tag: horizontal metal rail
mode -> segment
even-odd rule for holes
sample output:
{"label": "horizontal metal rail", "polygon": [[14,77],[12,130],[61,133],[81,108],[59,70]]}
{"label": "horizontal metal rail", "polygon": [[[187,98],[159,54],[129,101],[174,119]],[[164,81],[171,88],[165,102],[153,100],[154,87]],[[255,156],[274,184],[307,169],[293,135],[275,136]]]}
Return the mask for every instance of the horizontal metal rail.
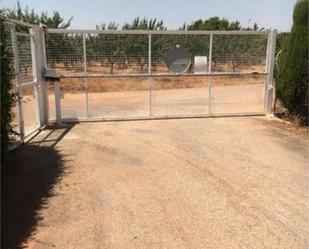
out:
{"label": "horizontal metal rail", "polygon": [[37,132],[39,132],[46,128],[46,125],[42,127],[37,127],[31,130],[25,134],[24,141],[18,141],[17,143],[10,145],[8,149],[10,150],[8,151],[12,151],[16,149],[23,144],[28,142],[29,139],[31,139],[32,135]]}
{"label": "horizontal metal rail", "polygon": [[[21,83],[19,87],[20,87],[20,89],[25,88],[23,87],[34,86],[39,82],[35,81],[31,81],[29,82]],[[18,94],[19,89],[18,88],[15,88],[15,93]]]}
{"label": "horizontal metal rail", "polygon": [[23,138],[27,138],[33,134],[37,131],[38,131],[42,128],[40,126],[36,126],[38,127],[32,129],[29,131],[25,133],[25,137]]}
{"label": "horizontal metal rail", "polygon": [[29,37],[32,36],[28,33],[25,33],[17,32],[16,33],[17,36]]}
{"label": "horizontal metal rail", "polygon": [[259,35],[263,34],[266,35],[270,32],[269,30],[265,31],[249,31],[245,30],[227,31],[192,31],[170,30],[162,30],[164,31],[158,30],[100,30],[80,29],[47,29],[46,31],[47,33],[64,34],[74,33],[83,34],[104,34],[135,35],[141,35],[145,34],[164,35],[208,35],[212,34],[217,35],[245,35],[243,34],[252,35]]}
{"label": "horizontal metal rail", "polygon": [[[263,116],[267,115],[263,112],[249,112],[247,113],[227,113],[219,114],[221,113],[215,114],[205,114],[187,115],[189,114],[183,115],[169,115],[147,116],[139,116],[117,117],[107,117],[85,118],[81,117],[73,118],[63,118],[62,121],[64,123],[70,123],[87,122],[91,122],[112,121],[125,121],[146,120],[150,120],[171,119],[177,119],[198,118],[208,118],[223,117],[221,118],[228,117],[238,117],[259,116]],[[56,122],[56,120],[50,120],[51,124]]]}
{"label": "horizontal metal rail", "polygon": [[37,81],[31,81],[27,82],[23,82],[25,83],[21,82],[20,86],[21,88],[27,86],[34,85],[38,83]]}
{"label": "horizontal metal rail", "polygon": [[62,78],[120,78],[139,77],[151,77],[155,78],[170,77],[186,77],[217,76],[265,76],[269,74],[264,72],[262,73],[232,73],[234,72],[221,73],[211,72],[213,73],[193,74],[153,74],[155,73],[149,74],[98,74],[83,74],[85,73],[79,74],[60,74],[61,79]]}
{"label": "horizontal metal rail", "polygon": [[8,20],[4,22],[7,24],[15,24],[28,27],[31,28],[37,28],[40,26],[32,24],[26,22],[10,19],[6,19]]}

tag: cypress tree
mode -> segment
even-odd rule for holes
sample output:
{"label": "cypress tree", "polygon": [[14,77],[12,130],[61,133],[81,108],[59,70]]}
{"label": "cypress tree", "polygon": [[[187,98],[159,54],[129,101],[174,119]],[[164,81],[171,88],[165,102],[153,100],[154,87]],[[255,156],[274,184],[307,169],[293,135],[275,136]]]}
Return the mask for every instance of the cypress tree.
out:
{"label": "cypress tree", "polygon": [[293,20],[293,25],[290,33],[283,43],[282,51],[279,58],[276,81],[276,93],[279,100],[288,110],[291,114],[299,116],[304,123],[308,125],[308,0],[299,0],[294,7]]}

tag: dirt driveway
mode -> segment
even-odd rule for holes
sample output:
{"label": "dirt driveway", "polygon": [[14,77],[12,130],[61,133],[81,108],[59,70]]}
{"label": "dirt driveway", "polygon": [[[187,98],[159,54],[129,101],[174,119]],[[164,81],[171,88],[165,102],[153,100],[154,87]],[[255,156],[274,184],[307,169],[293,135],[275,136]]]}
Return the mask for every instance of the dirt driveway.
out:
{"label": "dirt driveway", "polygon": [[[294,128],[275,120],[269,120],[263,117],[244,118],[191,119],[95,123],[79,124],[71,127],[67,134],[63,134],[63,129],[44,131],[36,137],[27,146],[15,152],[14,163],[21,165],[13,175],[22,177],[24,186],[17,186],[19,210],[24,209],[20,217],[27,217],[27,211],[32,212],[27,219],[20,219],[32,225],[22,234],[17,237],[26,248],[84,248],[173,248],[177,249],[200,248],[232,249],[237,248],[308,248],[309,223],[308,218],[308,136],[302,130],[299,135]],[[9,240],[23,229],[24,223],[13,226],[9,219]],[[33,192],[44,191],[37,205],[27,210]],[[30,179],[36,170],[41,171],[36,181]],[[46,178],[49,185],[49,189],[42,188],[42,181]],[[52,167],[54,176],[52,180],[46,175]],[[16,210],[12,213],[12,220],[19,222],[16,217]],[[41,153],[42,148],[54,150]],[[21,163],[26,159],[28,163]],[[29,154],[32,150],[31,160]]]}

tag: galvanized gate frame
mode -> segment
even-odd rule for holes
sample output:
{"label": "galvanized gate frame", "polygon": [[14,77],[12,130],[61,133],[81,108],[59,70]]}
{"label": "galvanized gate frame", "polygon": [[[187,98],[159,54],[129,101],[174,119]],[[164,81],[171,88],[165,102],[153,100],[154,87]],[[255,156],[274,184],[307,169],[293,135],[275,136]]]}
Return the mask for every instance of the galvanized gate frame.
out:
{"label": "galvanized gate frame", "polygon": [[[9,20],[4,22],[10,29],[12,41],[12,47],[15,77],[17,101],[17,108],[19,124],[19,135],[17,143],[10,148],[12,149],[25,141],[25,139],[48,124],[48,99],[47,86],[42,74],[42,72],[45,66],[45,61],[44,32],[42,27],[14,20]],[[36,106],[36,122],[37,124],[35,128],[29,131],[25,131],[24,115],[22,99],[22,91],[23,87],[34,86],[34,91]],[[18,45],[19,45],[17,36],[22,36],[30,39],[31,49],[31,58],[33,81],[23,82],[20,76],[20,59]],[[16,30],[16,26],[27,28],[30,33],[21,33]]]}
{"label": "galvanized gate frame", "polygon": [[[66,75],[62,75],[63,78],[82,78],[86,80],[87,78],[140,77],[149,77],[149,115],[144,117],[107,118],[82,119],[84,118],[68,120],[66,121],[82,121],[115,120],[150,119],[174,118],[191,117],[208,117],[223,116],[211,113],[211,108],[210,97],[208,102],[209,114],[201,115],[171,116],[156,116],[152,115],[152,100],[151,96],[152,86],[152,82],[151,78],[158,77],[162,77],[162,75],[157,75],[152,73],[151,56],[151,43],[153,34],[200,34],[204,34],[209,35],[209,59],[208,72],[196,75],[188,74],[164,74],[164,77],[171,77],[194,76],[194,77],[205,76],[209,76],[209,82],[208,86],[209,96],[211,96],[211,84],[212,76],[235,76],[252,75],[252,73],[222,73],[212,72],[212,53],[213,35],[220,34],[268,34],[266,61],[265,72],[258,74],[266,76],[264,100],[264,112],[260,113],[239,113],[223,115],[224,116],[264,115],[268,115],[273,113],[274,92],[274,80],[273,80],[275,61],[276,39],[276,30],[262,31],[159,31],[137,30],[80,30],[48,29],[42,27],[13,20],[7,21],[11,26],[14,54],[14,60],[15,70],[19,73],[18,62],[18,53],[15,25],[24,25],[30,28],[32,58],[34,81],[28,84],[34,84],[37,102],[37,108],[38,126],[36,130],[41,128],[48,124],[49,120],[48,113],[48,88],[47,83],[44,79],[43,75],[43,71],[46,66],[45,33],[67,34],[68,33],[78,33],[83,35],[83,56],[84,60],[83,67],[84,72],[82,74]],[[87,33],[96,34],[141,34],[148,35],[148,67],[147,74],[120,74],[116,75],[100,74],[87,74],[87,59],[85,38]],[[30,134],[24,134],[23,123],[23,115],[22,104],[18,101],[19,112],[21,141],[23,142],[26,136]],[[61,108],[59,104],[56,109],[57,124],[62,121],[61,114]],[[55,93],[56,103],[60,103],[60,87],[55,87]],[[20,93],[21,87],[17,73],[16,78],[18,94]],[[86,105],[88,102],[88,93],[86,87]]]}
{"label": "galvanized gate frame", "polygon": [[[87,86],[86,79],[89,78],[110,78],[133,77],[148,77],[149,103],[149,115],[141,117],[114,117],[110,118],[106,117],[92,118],[85,118],[81,117],[72,119],[68,118],[64,120],[69,122],[76,121],[93,121],[116,120],[156,119],[169,118],[196,117],[236,116],[253,115],[265,115],[272,114],[273,110],[274,89],[273,76],[275,61],[276,35],[276,30],[262,31],[160,31],[138,30],[95,30],[65,29],[47,29],[46,32],[52,34],[77,34],[82,35],[83,49],[83,73],[77,74],[71,74],[61,75],[62,78],[83,78],[85,86]],[[161,77],[173,77],[192,76],[196,77],[203,76],[208,76],[208,86],[209,96],[211,96],[211,86],[212,76],[238,76],[253,75],[252,73],[235,73],[231,72],[225,73],[212,72],[212,53],[213,35],[242,35],[242,34],[246,35],[250,34],[255,35],[261,34],[262,35],[268,34],[267,44],[266,63],[265,72],[261,73],[254,73],[254,75],[263,75],[266,76],[264,99],[264,112],[254,113],[230,113],[225,115],[212,113],[211,110],[211,98],[209,98],[208,109],[209,107],[208,114],[202,115],[183,115],[179,116],[175,115],[163,116],[154,116],[152,112],[152,78]],[[87,34],[102,34],[106,35],[111,34],[148,35],[148,72],[144,74],[101,74],[103,73],[89,74],[87,71],[87,60],[86,43],[85,39]],[[152,53],[151,49],[152,41],[152,35],[166,35],[210,35],[209,48],[209,59],[208,72],[196,75],[186,73],[180,74],[171,74],[158,75],[152,73]],[[61,112],[60,107],[56,109],[57,123],[61,122]],[[86,111],[88,114],[88,94],[87,87],[85,87],[86,103]],[[56,96],[60,96],[60,93],[56,93]],[[56,103],[61,101],[59,98]],[[54,89],[58,91],[59,87]]]}
{"label": "galvanized gate frame", "polygon": [[266,62],[266,66],[267,78],[265,86],[265,101],[264,105],[265,109],[265,114],[269,115],[273,115],[274,109],[273,110],[275,98],[274,97],[275,93],[274,76],[275,61],[276,51],[276,41],[277,31],[273,30],[269,32],[268,41],[267,53]]}

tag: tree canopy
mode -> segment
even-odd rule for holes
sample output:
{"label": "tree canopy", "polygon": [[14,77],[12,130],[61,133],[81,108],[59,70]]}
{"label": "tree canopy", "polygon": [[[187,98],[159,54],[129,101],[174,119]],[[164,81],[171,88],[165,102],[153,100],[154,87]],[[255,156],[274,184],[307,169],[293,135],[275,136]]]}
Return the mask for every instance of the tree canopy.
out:
{"label": "tree canopy", "polygon": [[233,21],[231,22],[224,18],[220,18],[217,16],[213,17],[211,17],[203,21],[204,20],[200,19],[191,23],[191,24],[187,26],[187,30],[240,30],[241,28],[239,21]]}
{"label": "tree canopy", "polygon": [[53,15],[49,16],[47,11],[44,11],[40,13],[38,13],[33,9],[29,9],[28,6],[23,9],[20,4],[20,2],[17,2],[17,7],[14,9],[8,9],[4,10],[4,14],[6,18],[18,20],[38,25],[41,23],[45,25],[50,28],[66,28],[70,27],[73,17],[72,17],[65,21],[65,20],[60,14],[58,11],[53,11]]}
{"label": "tree canopy", "polygon": [[1,162],[3,162],[6,157],[9,145],[15,142],[14,135],[15,137],[16,133],[13,128],[15,128],[12,123],[14,116],[12,110],[16,102],[16,96],[13,90],[14,86],[12,80],[14,76],[14,72],[11,58],[9,48],[9,33],[5,27],[4,23],[4,19],[2,15],[2,11],[0,11],[0,47],[0,54],[1,88],[1,150]]}

